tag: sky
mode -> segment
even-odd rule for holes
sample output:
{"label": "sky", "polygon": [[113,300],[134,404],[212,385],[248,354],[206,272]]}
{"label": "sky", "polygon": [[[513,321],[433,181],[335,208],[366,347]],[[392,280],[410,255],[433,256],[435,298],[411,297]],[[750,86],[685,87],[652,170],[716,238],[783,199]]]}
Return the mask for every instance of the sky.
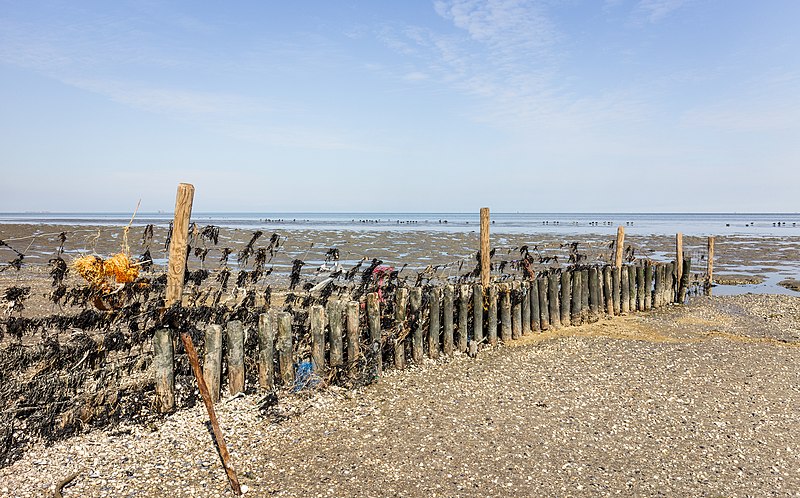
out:
{"label": "sky", "polygon": [[799,212],[800,203],[800,2],[793,0],[474,0],[334,1],[328,0],[204,2],[0,0],[0,211],[132,212],[141,199],[141,212],[172,211],[178,182],[195,185],[194,212],[247,211],[472,212],[485,205],[498,212]]}

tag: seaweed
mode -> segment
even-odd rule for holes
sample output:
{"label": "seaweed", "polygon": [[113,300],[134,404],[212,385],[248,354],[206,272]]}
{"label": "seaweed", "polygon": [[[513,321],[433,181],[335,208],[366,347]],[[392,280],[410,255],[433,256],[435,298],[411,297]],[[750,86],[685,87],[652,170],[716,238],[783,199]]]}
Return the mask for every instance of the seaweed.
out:
{"label": "seaweed", "polygon": [[13,286],[8,288],[7,288],[3,295],[4,299],[10,303],[10,311],[17,312],[24,310],[23,302],[30,296],[31,287],[21,287]]}
{"label": "seaweed", "polygon": [[237,257],[237,261],[240,266],[246,265],[250,256],[254,253],[253,245],[257,240],[259,238],[263,235],[263,231],[255,231],[251,237],[249,241],[245,246],[239,253]]}
{"label": "seaweed", "polygon": [[58,257],[50,259],[49,263],[52,267],[49,273],[53,280],[52,282],[52,286],[55,287],[61,286],[65,277],[68,272],[68,268],[67,264],[64,259],[59,256]]}
{"label": "seaweed", "polygon": [[142,247],[148,250],[148,253],[153,239],[154,229],[154,224],[149,224],[144,227],[142,238]]}
{"label": "seaweed", "polygon": [[207,225],[201,230],[200,235],[202,239],[212,242],[214,245],[218,245],[219,237],[219,233],[220,227],[212,225]]}
{"label": "seaweed", "polygon": [[289,289],[292,290],[296,288],[300,281],[300,272],[303,265],[306,263],[299,259],[295,259],[292,263],[292,268],[290,276],[290,280]]}

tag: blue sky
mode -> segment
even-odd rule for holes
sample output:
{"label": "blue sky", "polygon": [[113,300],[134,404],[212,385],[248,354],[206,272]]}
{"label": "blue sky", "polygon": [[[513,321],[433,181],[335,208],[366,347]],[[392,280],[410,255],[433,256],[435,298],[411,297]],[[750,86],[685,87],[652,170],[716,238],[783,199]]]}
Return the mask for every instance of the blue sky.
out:
{"label": "blue sky", "polygon": [[195,211],[474,211],[483,206],[514,212],[800,211],[800,2],[793,0],[576,0],[294,1],[288,2],[0,1],[0,211],[132,211],[141,198],[143,211],[172,210],[177,182],[196,185]]}

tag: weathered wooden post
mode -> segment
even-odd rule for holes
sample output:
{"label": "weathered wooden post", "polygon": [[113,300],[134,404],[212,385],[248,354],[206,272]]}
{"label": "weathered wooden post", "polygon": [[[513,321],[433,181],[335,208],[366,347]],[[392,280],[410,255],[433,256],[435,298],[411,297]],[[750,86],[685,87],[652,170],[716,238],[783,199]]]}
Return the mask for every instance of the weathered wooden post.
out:
{"label": "weathered wooden post", "polygon": [[678,303],[682,304],[685,302],[688,285],[690,276],[691,268],[691,258],[685,258],[683,262],[683,270],[682,274],[678,288]]}
{"label": "weathered wooden post", "polygon": [[281,312],[278,316],[278,330],[275,348],[278,353],[279,372],[284,385],[289,385],[293,383],[295,378],[293,355],[292,322],[292,315],[287,312]]}
{"label": "weathered wooden post", "polygon": [[572,274],[571,310],[570,323],[576,326],[582,323],[581,313],[582,291],[582,275],[581,271],[576,269]]}
{"label": "weathered wooden post", "polygon": [[342,320],[343,310],[341,301],[333,299],[329,299],[327,303],[326,308],[328,325],[329,339],[329,366],[335,367],[343,365],[343,331]]}
{"label": "weathered wooden post", "polygon": [[548,292],[549,314],[549,320],[550,326],[556,329],[560,328],[560,317],[559,294],[559,276],[557,272],[553,270],[551,270],[548,276]]}
{"label": "weathered wooden post", "polygon": [[582,323],[587,323],[589,314],[590,291],[589,274],[590,273],[588,269],[582,269],[580,272],[581,290],[580,319]]}
{"label": "weathered wooden post", "polygon": [[309,315],[311,336],[311,351],[312,367],[314,372],[321,376],[325,368],[325,308],[321,305],[312,305],[309,311]]}
{"label": "weathered wooden post", "polygon": [[401,370],[406,368],[405,353],[405,346],[406,338],[409,333],[409,329],[407,319],[408,289],[404,288],[400,288],[396,290],[395,299],[395,328],[397,336],[395,338],[393,351],[394,363],[395,368]]}
{"label": "weathered wooden post", "polygon": [[474,284],[472,288],[473,314],[473,339],[476,344],[481,344],[484,339],[484,292],[488,292],[488,288],[484,288],[481,284]]}
{"label": "weathered wooden post", "polygon": [[614,266],[617,268],[621,268],[622,264],[623,256],[624,243],[625,233],[623,226],[618,226],[617,235],[615,245],[615,251]]}
{"label": "weathered wooden post", "polygon": [[238,320],[234,320],[227,323],[226,331],[227,333],[227,344],[228,380],[229,391],[232,396],[244,391],[245,382],[244,361],[244,328],[242,322]]}
{"label": "weathered wooden post", "polygon": [[409,319],[411,328],[412,344],[412,359],[416,365],[422,364],[424,351],[423,341],[424,335],[421,322],[422,288],[418,287],[413,287],[409,293],[409,311],[410,315]]}
{"label": "weathered wooden post", "polygon": [[512,339],[518,339],[522,334],[522,317],[520,295],[520,283],[516,281],[510,285],[511,315],[511,325]]}
{"label": "weathered wooden post", "polygon": [[498,290],[497,285],[490,284],[488,288],[489,290],[488,295],[489,299],[488,314],[487,343],[493,346],[497,343],[498,329]]}
{"label": "weathered wooden post", "polygon": [[538,279],[534,276],[530,282],[529,296],[531,312],[531,322],[530,326],[532,331],[536,332],[541,330],[541,324],[539,300],[539,292]]}
{"label": "weathered wooden post", "polygon": [[676,277],[679,283],[681,281],[683,273],[683,262],[684,258],[683,247],[683,234],[679,232],[676,235]]}
{"label": "weathered wooden post", "polygon": [[500,338],[504,343],[508,343],[512,338],[512,326],[511,297],[508,283],[498,284],[500,299]]}
{"label": "weathered wooden post", "polygon": [[369,332],[369,337],[370,351],[374,364],[374,373],[377,378],[382,374],[382,366],[383,360],[382,355],[381,334],[381,313],[379,297],[377,293],[373,292],[368,294],[366,300],[366,307],[367,321]]}
{"label": "weathered wooden post", "polygon": [[439,356],[441,325],[440,317],[441,301],[441,291],[439,287],[433,287],[430,292],[429,301],[429,317],[428,340],[428,353],[430,358],[437,359]]}
{"label": "weathered wooden post", "polygon": [[628,268],[629,288],[629,310],[632,312],[636,311],[637,307],[637,291],[636,287],[637,275],[637,270],[635,266],[631,266]]}
{"label": "weathered wooden post", "polygon": [[614,267],[611,269],[612,275],[612,301],[613,315],[619,315],[621,312],[621,271],[620,267]]}
{"label": "weathered wooden post", "polygon": [[347,345],[347,364],[349,368],[353,368],[356,364],[358,359],[361,354],[360,349],[360,305],[358,301],[348,301],[345,306],[346,329]]}
{"label": "weathered wooden post", "polygon": [[538,278],[538,289],[540,313],[540,327],[542,331],[549,330],[550,326],[549,317],[550,312],[549,307],[549,281],[546,275],[540,275]]}
{"label": "weathered wooden post", "polygon": [[266,312],[259,315],[258,330],[258,343],[259,347],[258,366],[259,386],[263,389],[274,389],[274,350],[275,332],[274,313],[270,312]]}
{"label": "weathered wooden post", "polygon": [[629,275],[629,269],[627,266],[623,266],[617,270],[620,272],[620,313],[627,315],[630,311],[630,298]]}
{"label": "weathered wooden post", "polygon": [[[188,237],[188,231],[191,215],[194,192],[194,188],[192,184],[180,183],[177,190],[172,233],[169,253],[165,304],[167,308],[181,301],[186,264]],[[171,331],[167,328],[156,329],[153,340],[155,373],[155,385],[157,405],[160,412],[165,413],[173,411],[175,407],[174,382],[174,345]]]}
{"label": "weathered wooden post", "polygon": [[472,299],[472,288],[468,285],[463,285],[459,287],[458,298],[458,336],[456,339],[456,348],[461,354],[467,351],[469,336],[469,331],[467,330],[469,327],[469,304]]}
{"label": "weathered wooden post", "polygon": [[560,321],[562,326],[570,326],[570,310],[572,281],[570,272],[566,270],[561,272],[560,303]]}
{"label": "weathered wooden post", "polygon": [[601,272],[595,265],[589,269],[589,278],[590,288],[589,292],[590,296],[590,303],[589,322],[596,322],[599,318],[600,312],[602,307],[600,295],[600,286],[601,288],[600,277]]}
{"label": "weathered wooden post", "polygon": [[715,236],[708,236],[707,265],[706,284],[707,293],[710,294],[713,283],[713,269],[714,263],[715,241]]}
{"label": "weathered wooden post", "polygon": [[[459,293],[458,312],[458,318],[456,348],[459,352],[466,352],[468,347],[469,304],[473,297],[473,289],[468,285],[461,285]],[[475,284],[478,293],[481,294],[481,288],[479,284]],[[482,314],[482,295],[481,297],[481,316]]]}
{"label": "weathered wooden post", "polygon": [[442,350],[445,355],[452,355],[454,348],[454,286],[449,284],[444,286],[442,294]]}
{"label": "weathered wooden post", "polygon": [[636,276],[637,298],[637,308],[639,311],[643,311],[647,309],[646,304],[646,298],[645,273],[645,269],[640,263],[636,268]]}
{"label": "weathered wooden post", "polygon": [[531,319],[530,300],[528,294],[530,286],[528,281],[524,280],[520,284],[518,290],[521,301],[521,316],[522,328],[521,333],[524,335],[531,333]]}
{"label": "weathered wooden post", "polygon": [[613,285],[612,270],[610,265],[606,265],[603,269],[603,292],[605,300],[605,312],[609,315],[613,315]]}
{"label": "weathered wooden post", "polygon": [[485,290],[487,288],[490,282],[490,240],[489,236],[490,222],[490,214],[488,206],[480,209],[480,240],[481,274],[481,284]]}
{"label": "weathered wooden post", "polygon": [[659,308],[662,306],[663,290],[663,264],[659,263],[655,263],[653,273],[654,271],[654,281],[653,303],[653,308]]}
{"label": "weathered wooden post", "polygon": [[221,371],[222,351],[222,326],[215,324],[211,324],[206,327],[205,334],[205,349],[204,362],[202,367],[203,377],[209,391],[212,401],[216,403],[220,398]]}

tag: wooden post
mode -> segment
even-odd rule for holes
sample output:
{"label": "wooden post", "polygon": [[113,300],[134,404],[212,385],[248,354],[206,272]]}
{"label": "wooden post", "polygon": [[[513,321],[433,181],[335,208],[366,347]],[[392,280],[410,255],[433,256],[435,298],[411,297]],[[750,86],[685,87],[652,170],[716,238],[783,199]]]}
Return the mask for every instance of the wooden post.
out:
{"label": "wooden post", "polygon": [[379,297],[377,293],[373,292],[368,294],[366,300],[366,306],[367,320],[369,332],[370,347],[370,351],[374,364],[374,374],[377,378],[382,375],[382,362],[383,364],[381,337],[381,313]]}
{"label": "wooden post", "polygon": [[490,284],[488,288],[489,290],[488,322],[487,333],[487,340],[489,344],[493,346],[497,343],[498,331],[498,289],[496,285]]}
{"label": "wooden post", "polygon": [[607,265],[603,268],[603,291],[605,299],[605,312],[609,315],[613,315],[613,282],[611,266]]}
{"label": "wooden post", "polygon": [[589,269],[590,297],[590,306],[589,321],[594,322],[598,320],[601,308],[602,308],[600,296],[600,275],[601,271],[595,266],[594,266]]}
{"label": "wooden post", "polygon": [[326,308],[329,336],[329,366],[335,367],[343,365],[343,334],[342,317],[343,311],[341,301],[332,299],[327,302]]}
{"label": "wooden post", "polygon": [[511,283],[509,293],[510,293],[511,309],[511,333],[512,339],[518,339],[522,334],[522,317],[520,295],[519,288],[521,284],[517,281]]}
{"label": "wooden post", "polygon": [[[186,264],[188,237],[188,230],[191,214],[194,192],[194,188],[191,184],[180,183],[177,190],[172,233],[168,263],[165,306],[169,307],[181,301]],[[174,382],[174,345],[172,335],[169,329],[158,329],[154,335],[153,343],[154,349],[155,385],[157,405],[160,412],[165,413],[173,411],[175,407]]]}
{"label": "wooden post", "polygon": [[487,288],[490,282],[490,241],[489,237],[490,219],[489,207],[484,207],[480,209],[480,246],[481,268],[481,285],[485,288]]}
{"label": "wooden post", "polygon": [[666,264],[665,275],[665,288],[664,303],[674,303],[677,292],[677,288],[675,285],[675,262],[670,262]]}
{"label": "wooden post", "polygon": [[560,328],[560,317],[559,294],[559,274],[555,271],[551,270],[548,276],[548,290],[549,312],[549,318],[550,326],[557,329]]}
{"label": "wooden post", "polygon": [[449,284],[444,286],[442,293],[442,350],[445,355],[452,355],[454,348],[454,286]]}
{"label": "wooden post", "polygon": [[500,338],[504,343],[508,343],[512,338],[512,318],[510,289],[508,284],[498,284],[500,299]]}
{"label": "wooden post", "polygon": [[622,264],[623,256],[624,243],[625,233],[623,226],[618,226],[616,242],[615,243],[615,251],[614,266],[617,268],[621,268]]}
{"label": "wooden post", "polygon": [[227,343],[228,383],[230,395],[234,395],[244,391],[245,382],[244,359],[244,328],[242,322],[238,320],[234,320],[227,323],[226,331],[227,333]]}
{"label": "wooden post", "polygon": [[[458,312],[457,337],[455,341],[456,345],[456,350],[463,353],[467,351],[468,343],[469,304],[473,297],[472,294],[472,288],[468,285],[462,285],[459,287]],[[475,285],[479,287],[479,284]]]}
{"label": "wooden post", "polygon": [[538,289],[540,313],[540,327],[542,331],[549,330],[550,326],[549,317],[550,312],[549,307],[549,297],[548,299],[549,291],[549,281],[546,274],[538,276]]}
{"label": "wooden post", "polygon": [[476,344],[481,344],[484,339],[484,289],[488,289],[488,287],[484,287],[480,284],[474,284],[472,288],[473,310],[473,339]]}
{"label": "wooden post", "polygon": [[713,285],[713,269],[714,263],[715,241],[715,236],[709,236],[708,238],[707,263],[706,286],[709,290]]}
{"label": "wooden post", "polygon": [[676,265],[677,271],[676,276],[678,281],[680,282],[682,277],[683,271],[683,262],[684,258],[683,251],[683,234],[679,232],[676,235]]}
{"label": "wooden post", "polygon": [[294,382],[295,376],[293,356],[292,316],[289,312],[282,312],[278,314],[278,328],[275,348],[278,353],[278,358],[279,372],[284,385],[290,385]]}
{"label": "wooden post", "polygon": [[627,315],[630,311],[630,297],[629,274],[629,270],[628,266],[623,266],[617,269],[620,273],[620,313]]}
{"label": "wooden post", "polygon": [[640,264],[636,266],[636,276],[637,298],[637,308],[639,311],[643,311],[647,309],[645,304],[646,300],[645,272],[645,268]]}
{"label": "wooden post", "polygon": [[312,365],[313,371],[321,377],[325,369],[325,308],[321,305],[314,305],[310,307],[309,314],[311,337],[311,351]]}
{"label": "wooden post", "polygon": [[360,349],[360,305],[358,301],[347,301],[345,309],[347,345],[347,366],[352,369],[356,365],[357,361],[361,354]]}
{"label": "wooden post", "polygon": [[395,368],[401,370],[406,368],[405,353],[405,346],[406,338],[409,333],[409,328],[407,319],[408,289],[404,288],[400,288],[396,290],[395,299],[395,328],[397,335],[394,340],[393,354],[394,364]]}
{"label": "wooden post", "polygon": [[562,326],[570,326],[570,314],[571,292],[571,275],[569,271],[563,270],[560,277],[561,282],[560,293],[560,321]]}
{"label": "wooden post", "polygon": [[629,284],[628,282],[629,294],[629,311],[634,312],[637,308],[637,297],[636,284],[637,270],[635,266],[628,266],[628,276]]}
{"label": "wooden post", "polygon": [[531,322],[530,326],[532,331],[537,332],[541,330],[541,316],[539,298],[539,290],[538,279],[534,277],[530,282],[529,296],[531,312]]}
{"label": "wooden post", "polygon": [[619,315],[621,312],[621,272],[620,267],[614,267],[611,269],[612,281],[612,305],[613,315]]}
{"label": "wooden post", "polygon": [[644,271],[644,304],[645,310],[650,310],[653,306],[652,298],[653,292],[653,263],[649,261],[646,261]]}
{"label": "wooden post", "polygon": [[153,360],[156,378],[156,396],[158,407],[161,413],[165,413],[173,411],[175,406],[174,389],[174,348],[171,330],[167,328],[160,328],[155,331],[153,339],[154,358]]}
{"label": "wooden post", "polygon": [[663,277],[664,273],[664,265],[661,263],[656,263],[654,266],[654,277],[655,281],[654,285],[653,302],[653,308],[658,308],[662,307],[663,303],[663,298],[664,288],[663,290],[664,281]]}
{"label": "wooden post", "polygon": [[424,348],[423,344],[424,332],[421,325],[421,318],[422,312],[421,308],[422,300],[422,289],[419,287],[413,287],[409,293],[409,319],[411,328],[412,344],[412,359],[416,365],[422,364]]}
{"label": "wooden post", "polygon": [[440,317],[441,301],[441,291],[439,287],[433,287],[430,292],[429,301],[429,317],[428,340],[428,353],[430,358],[437,359],[439,356],[441,325]]}
{"label": "wooden post", "polygon": [[[207,409],[214,439],[216,443],[222,463],[228,477],[232,490],[239,497],[242,493],[239,482],[231,461],[230,455],[228,450],[213,407],[213,402],[207,386],[200,368],[198,356],[193,344],[190,336],[185,332],[181,334],[181,339],[183,343],[202,398]],[[61,493],[56,493],[57,497]]]}
{"label": "wooden post", "polygon": [[275,334],[274,313],[267,312],[259,314],[258,331],[258,341],[259,349],[258,364],[259,386],[263,389],[268,389],[270,390],[274,388],[274,348]]}
{"label": "wooden post", "polygon": [[521,301],[521,317],[522,327],[521,332],[523,336],[531,332],[531,324],[530,301],[528,294],[529,290],[529,281],[523,280],[518,287],[519,297]]}
{"label": "wooden post", "polygon": [[690,276],[691,266],[691,258],[685,258],[683,262],[683,270],[680,282],[678,289],[678,304],[685,304],[686,295]]}
{"label": "wooden post", "polygon": [[581,313],[582,291],[582,273],[580,270],[572,271],[571,311],[570,323],[577,326],[582,323]]}
{"label": "wooden post", "polygon": [[589,306],[590,298],[590,294],[589,269],[583,269],[580,271],[581,289],[580,318],[582,323],[587,323],[589,314],[590,304]]}

